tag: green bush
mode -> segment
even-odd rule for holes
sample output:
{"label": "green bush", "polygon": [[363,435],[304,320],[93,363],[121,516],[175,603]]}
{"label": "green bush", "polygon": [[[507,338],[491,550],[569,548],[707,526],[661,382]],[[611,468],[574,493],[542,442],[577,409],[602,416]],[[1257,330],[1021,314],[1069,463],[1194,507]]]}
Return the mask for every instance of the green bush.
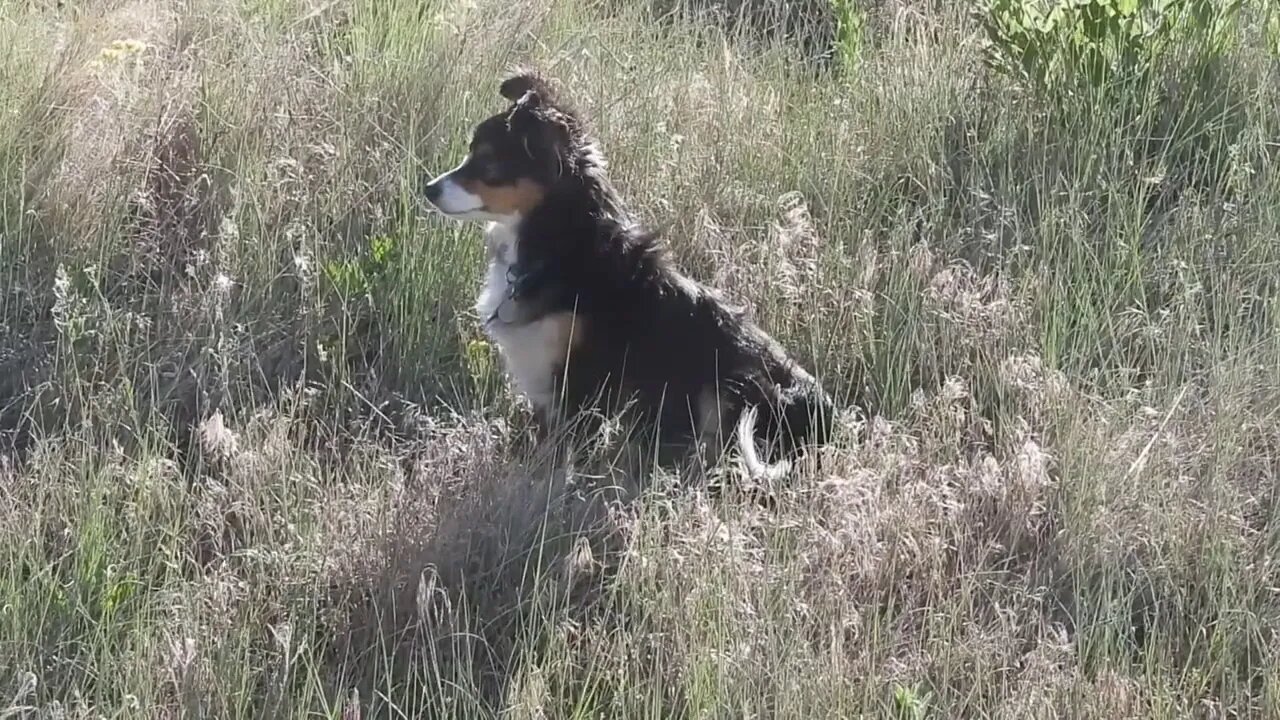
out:
{"label": "green bush", "polygon": [[1055,0],[987,0],[978,11],[978,18],[986,34],[985,53],[988,63],[996,70],[1019,78],[1042,90],[1068,90],[1086,87],[1098,88],[1113,82],[1145,78],[1156,61],[1176,45],[1192,49],[1203,57],[1219,56],[1228,45],[1232,25],[1240,10],[1241,0]]}
{"label": "green bush", "polygon": [[836,16],[836,50],[841,66],[850,69],[855,68],[862,53],[864,33],[866,29],[866,20],[864,11],[855,0],[832,0],[832,7]]}

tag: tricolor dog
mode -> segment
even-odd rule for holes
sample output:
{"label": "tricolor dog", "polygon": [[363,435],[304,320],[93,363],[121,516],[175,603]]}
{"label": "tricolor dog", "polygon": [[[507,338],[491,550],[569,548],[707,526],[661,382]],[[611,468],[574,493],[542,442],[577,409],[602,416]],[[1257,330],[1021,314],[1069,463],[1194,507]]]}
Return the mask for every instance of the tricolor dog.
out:
{"label": "tricolor dog", "polygon": [[510,105],[477,125],[467,153],[458,166],[432,179],[424,188],[425,198],[447,217],[486,222],[487,273],[476,307],[487,334],[496,344],[516,389],[530,401],[543,428],[584,411],[628,415],[656,433],[660,447],[678,454],[699,448],[723,450],[723,439],[733,435],[748,471],[757,478],[778,478],[789,470],[790,460],[807,445],[826,443],[832,428],[832,401],[813,378],[773,339],[712,290],[680,273],[658,239],[632,221],[607,177],[604,160],[577,113],[556,95],[550,83],[534,72],[520,71],[501,82],[499,93]]}

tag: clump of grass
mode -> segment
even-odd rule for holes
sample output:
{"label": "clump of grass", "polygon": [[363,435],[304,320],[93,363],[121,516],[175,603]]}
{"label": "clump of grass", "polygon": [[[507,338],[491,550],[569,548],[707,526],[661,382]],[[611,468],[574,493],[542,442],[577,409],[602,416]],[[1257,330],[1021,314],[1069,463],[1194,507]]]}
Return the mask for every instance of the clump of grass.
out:
{"label": "clump of grass", "polygon": [[[964,12],[920,3],[841,3],[846,61],[814,67],[797,39],[684,10],[656,23],[654,8],[555,0],[543,3],[350,1],[320,4],[203,0],[177,8],[150,2],[0,7],[0,638],[0,715],[290,717],[517,716],[1265,717],[1278,713],[1275,491],[1280,354],[1275,281],[1280,184],[1272,172],[1280,118],[1266,6],[1244,5],[1236,38],[1203,64],[1198,45],[1175,43],[1143,83],[1061,94],[988,69],[977,47],[981,31]],[[641,218],[664,229],[682,266],[743,302],[851,406],[820,466],[804,467],[768,508],[730,486],[723,494],[634,472],[639,462],[602,436],[566,470],[526,442],[526,420],[468,312],[482,254],[476,230],[426,216],[415,197],[420,177],[455,161],[473,121],[497,106],[496,77],[512,60],[534,61],[565,81],[600,136],[616,180]]]}

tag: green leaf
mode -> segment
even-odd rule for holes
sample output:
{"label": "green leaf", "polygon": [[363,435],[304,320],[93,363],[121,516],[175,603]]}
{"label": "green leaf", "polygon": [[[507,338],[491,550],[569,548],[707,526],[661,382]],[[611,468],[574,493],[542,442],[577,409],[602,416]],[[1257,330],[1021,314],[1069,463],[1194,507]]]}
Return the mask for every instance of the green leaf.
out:
{"label": "green leaf", "polygon": [[111,587],[106,596],[103,602],[103,608],[104,612],[110,613],[137,593],[137,583],[131,578],[122,578]]}
{"label": "green leaf", "polygon": [[388,235],[383,235],[372,238],[370,242],[371,254],[374,261],[380,264],[386,262],[391,256],[395,243],[393,238]]}

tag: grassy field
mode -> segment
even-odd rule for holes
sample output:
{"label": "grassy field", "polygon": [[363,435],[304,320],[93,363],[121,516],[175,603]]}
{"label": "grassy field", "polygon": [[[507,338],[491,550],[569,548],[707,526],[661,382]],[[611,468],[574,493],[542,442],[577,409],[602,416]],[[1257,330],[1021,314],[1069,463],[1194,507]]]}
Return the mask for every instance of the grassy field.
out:
{"label": "grassy field", "polygon": [[[1140,81],[1047,83],[995,71],[984,59],[982,27],[960,4],[906,0],[839,2],[820,27],[838,48],[831,62],[806,61],[802,43],[684,12],[657,23],[652,4],[581,0],[7,0],[0,20],[0,718],[622,717],[755,718],[1280,718],[1280,34],[1280,13],[1247,2],[1214,47],[1177,35]],[[414,195],[421,177],[455,164],[474,122],[502,106],[496,82],[514,61],[532,61],[559,80],[591,119],[617,184],[639,215],[664,231],[682,268],[746,304],[850,407],[819,472],[802,468],[771,507],[661,481],[637,486],[605,436],[566,474],[528,443],[528,423],[470,313],[482,266],[479,230],[426,214]]]}

